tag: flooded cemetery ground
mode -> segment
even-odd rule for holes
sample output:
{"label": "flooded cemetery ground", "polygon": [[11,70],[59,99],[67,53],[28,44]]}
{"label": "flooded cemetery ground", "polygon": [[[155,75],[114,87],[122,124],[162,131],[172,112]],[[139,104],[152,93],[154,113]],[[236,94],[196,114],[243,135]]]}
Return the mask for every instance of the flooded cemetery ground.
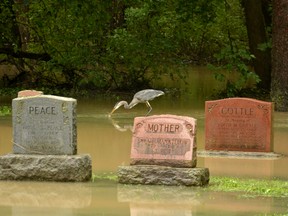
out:
{"label": "flooded cemetery ground", "polygon": [[[235,192],[218,192],[196,187],[129,185],[117,184],[114,180],[96,178],[94,182],[75,183],[15,181],[0,181],[0,215],[14,216],[19,215],[66,215],[132,215],[207,215],[288,215],[288,198],[255,196],[251,197]],[[115,173],[119,165],[129,165],[133,121],[134,117],[146,115],[147,108],[144,104],[140,104],[130,110],[119,109],[113,114],[112,118],[108,118],[108,114],[118,99],[94,95],[96,97],[89,99],[77,98],[77,130],[78,134],[77,141],[78,154],[90,154],[92,159],[92,169],[95,176],[110,173]],[[235,177],[246,179],[280,179],[284,181],[288,181],[288,157],[257,157],[197,156],[197,167],[207,167],[210,171],[210,177],[222,176]],[[203,79],[196,73],[197,80],[191,78],[191,89],[184,94],[176,94],[171,91],[151,102],[153,109],[151,115],[166,114],[188,116],[197,119],[197,150],[202,151],[205,147],[205,133],[204,129],[205,117],[204,105],[207,96],[215,86],[212,80]],[[273,136],[274,152],[284,155],[288,155],[288,113],[274,112],[273,123]],[[0,154],[3,155],[12,152],[12,117],[0,117]],[[0,100],[0,105],[9,103],[10,99]],[[123,97],[128,100],[132,99],[131,95]]]}

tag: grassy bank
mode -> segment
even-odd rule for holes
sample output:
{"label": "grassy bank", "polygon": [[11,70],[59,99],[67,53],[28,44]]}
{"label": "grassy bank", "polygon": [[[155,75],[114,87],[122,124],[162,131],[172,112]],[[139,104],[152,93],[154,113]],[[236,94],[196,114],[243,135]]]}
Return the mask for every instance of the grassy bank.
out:
{"label": "grassy bank", "polygon": [[274,179],[272,180],[247,179],[236,178],[230,177],[212,177],[211,176],[209,185],[208,190],[216,191],[229,192],[242,192],[244,197],[245,196],[250,197],[256,196],[275,197],[288,197],[288,182],[286,181]]}
{"label": "grassy bank", "polygon": [[[206,191],[223,192],[237,192],[241,193],[241,196],[248,197],[269,197],[288,198],[288,181],[274,179],[272,180],[248,179],[237,178],[231,177],[210,177],[210,181],[208,186],[202,189]],[[100,174],[93,174],[92,179],[93,182],[102,181],[111,181],[117,183],[117,175],[114,173],[102,173]]]}

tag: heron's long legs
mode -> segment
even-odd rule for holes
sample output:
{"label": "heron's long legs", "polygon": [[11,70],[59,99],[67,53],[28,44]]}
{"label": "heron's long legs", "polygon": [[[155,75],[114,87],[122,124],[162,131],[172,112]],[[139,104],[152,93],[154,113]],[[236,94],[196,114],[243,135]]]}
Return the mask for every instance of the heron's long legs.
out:
{"label": "heron's long legs", "polygon": [[148,115],[152,110],[152,107],[148,101],[145,102],[147,106],[149,109],[146,115],[147,117]]}

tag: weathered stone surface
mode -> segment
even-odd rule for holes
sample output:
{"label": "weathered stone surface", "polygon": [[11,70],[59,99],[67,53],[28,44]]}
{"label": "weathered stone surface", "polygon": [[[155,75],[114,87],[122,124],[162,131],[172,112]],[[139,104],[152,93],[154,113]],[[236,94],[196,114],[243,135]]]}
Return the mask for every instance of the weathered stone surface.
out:
{"label": "weathered stone surface", "polygon": [[18,154],[68,155],[73,155],[77,153],[77,140],[76,117],[76,106],[77,102],[75,99],[49,95],[38,95],[40,96],[15,98],[12,102],[13,138],[13,153]]}
{"label": "weathered stone surface", "polygon": [[263,152],[269,152],[273,151],[272,138],[272,123],[273,103],[248,98],[229,98],[226,99],[210,101],[206,101],[205,106],[205,150],[230,151]]}
{"label": "weathered stone surface", "polygon": [[126,184],[132,184],[155,185],[170,185],[199,186],[206,186],[209,182],[209,168],[178,168],[161,166],[151,165],[136,165],[134,166],[122,166],[118,167],[118,179],[119,183]]}
{"label": "weathered stone surface", "polygon": [[18,92],[18,97],[27,97],[36,96],[43,95],[43,92],[42,91],[30,90],[23,90]]}
{"label": "weathered stone surface", "polygon": [[143,117],[138,117],[134,119],[134,124],[131,151],[131,158],[130,165],[156,165],[176,167],[196,167],[197,162],[196,127],[197,120],[193,118],[185,116],[169,115],[153,115],[155,116]]}
{"label": "weathered stone surface", "polygon": [[87,181],[91,179],[92,172],[91,157],[88,155],[34,155],[12,154],[8,154],[0,157],[0,180],[25,180],[48,181],[73,181],[78,182],[83,181]]}

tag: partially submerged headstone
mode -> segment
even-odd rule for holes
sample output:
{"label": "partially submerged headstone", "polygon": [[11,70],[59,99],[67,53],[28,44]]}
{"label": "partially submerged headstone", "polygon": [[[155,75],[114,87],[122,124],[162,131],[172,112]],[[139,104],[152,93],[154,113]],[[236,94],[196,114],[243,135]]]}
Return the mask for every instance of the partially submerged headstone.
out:
{"label": "partially submerged headstone", "polygon": [[[13,154],[4,155],[0,157],[0,180],[23,180],[56,181],[86,181],[91,179],[92,173],[92,164],[90,155],[77,155],[77,141],[76,118],[76,106],[77,102],[75,99],[49,95],[43,95],[39,92],[32,95],[27,91],[20,93],[20,97],[13,99],[12,104],[13,134]],[[24,94],[28,92],[28,96]]]}
{"label": "partially submerged headstone", "polygon": [[154,185],[180,186],[206,186],[209,182],[209,168],[180,168],[164,166],[150,165],[135,165],[133,166],[122,166],[118,167],[118,178],[119,183],[126,184],[133,184]]}
{"label": "partially submerged headstone", "polygon": [[197,161],[196,128],[196,119],[188,117],[172,115],[154,115],[156,116],[144,117],[138,117],[134,119],[134,124],[131,151],[131,157],[130,166],[120,166],[118,169],[118,179],[119,183],[128,184],[142,184],[165,185],[203,186],[208,184],[209,180],[209,170],[206,168],[196,168]]}
{"label": "partially submerged headstone", "polygon": [[8,154],[0,157],[0,180],[22,180],[45,181],[77,182],[88,181],[91,179],[91,159],[89,155],[32,155],[27,154],[23,155],[19,154]]}
{"label": "partially submerged headstone", "polygon": [[273,105],[272,103],[248,98],[230,98],[226,99],[210,101],[206,101],[205,106],[205,150],[232,151],[261,152],[269,152],[273,151],[272,138],[272,121]]}
{"label": "partially submerged headstone", "polygon": [[12,100],[13,123],[13,153],[18,154],[46,154],[59,155],[63,154],[68,155],[73,155],[77,153],[76,138],[77,140],[76,123],[76,99],[49,95],[40,95],[35,97],[26,97],[16,98]]}
{"label": "partially submerged headstone", "polygon": [[144,164],[153,165],[160,165],[176,167],[195,167],[197,162],[196,145],[196,119],[188,117],[169,115],[159,115],[161,116],[141,117],[135,117],[131,151],[131,165],[146,165]]}

